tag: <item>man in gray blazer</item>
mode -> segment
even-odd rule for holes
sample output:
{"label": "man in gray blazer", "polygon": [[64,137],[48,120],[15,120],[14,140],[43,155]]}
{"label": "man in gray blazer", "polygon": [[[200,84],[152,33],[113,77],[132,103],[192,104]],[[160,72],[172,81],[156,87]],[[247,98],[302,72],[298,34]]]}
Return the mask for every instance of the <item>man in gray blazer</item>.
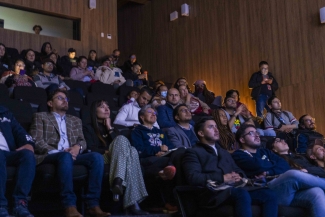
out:
{"label": "man in gray blazer", "polygon": [[192,116],[190,111],[186,105],[187,104],[179,104],[173,111],[173,117],[176,123],[176,125],[167,129],[167,134],[168,138],[176,148],[184,147],[187,148],[191,148],[198,140],[197,136],[195,134],[193,127],[190,123],[192,119]]}
{"label": "man in gray blazer", "polygon": [[68,102],[67,93],[62,90],[58,89],[49,94],[47,104],[51,112],[42,112],[34,114],[33,121],[30,131],[31,135],[35,141],[35,155],[37,160],[37,164],[54,164],[57,168],[57,174],[61,187],[61,196],[63,205],[65,208],[65,217],[83,217],[76,209],[76,197],[73,191],[73,165],[84,165],[88,170],[88,190],[86,200],[88,212],[91,216],[102,217],[108,216],[110,213],[104,213],[99,207],[99,202],[104,166],[104,162],[101,155],[93,152],[91,153],[81,154],[86,148],[86,143],[83,135],[81,119],[67,114],[68,106]]}

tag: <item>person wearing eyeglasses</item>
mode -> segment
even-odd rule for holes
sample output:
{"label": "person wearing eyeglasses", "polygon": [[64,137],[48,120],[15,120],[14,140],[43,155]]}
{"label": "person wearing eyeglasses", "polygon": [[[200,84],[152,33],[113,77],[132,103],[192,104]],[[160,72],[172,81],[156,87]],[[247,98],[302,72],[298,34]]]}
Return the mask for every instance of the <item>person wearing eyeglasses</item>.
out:
{"label": "person wearing eyeglasses", "polygon": [[38,87],[46,89],[48,93],[52,92],[57,89],[66,90],[70,90],[70,88],[63,82],[59,76],[52,73],[55,66],[55,65],[54,61],[49,58],[42,60],[42,64],[43,72],[39,72],[38,74],[33,76],[33,79],[37,86]]}
{"label": "person wearing eyeglasses", "polygon": [[93,152],[87,153],[83,153],[87,148],[83,133],[81,120],[77,117],[66,114],[69,106],[69,100],[65,91],[58,89],[48,95],[47,104],[49,108],[49,112],[40,112],[34,114],[32,124],[30,128],[30,133],[35,142],[35,154],[37,165],[46,164],[52,164],[56,165],[56,175],[59,181],[61,190],[60,194],[62,203],[65,209],[65,217],[83,217],[76,208],[76,196],[73,190],[73,165],[84,165],[88,170],[88,183],[86,195],[87,212],[90,216],[103,217],[111,215],[102,211],[99,206],[99,202],[101,191],[102,180],[104,169],[104,162],[102,157],[99,153]]}
{"label": "person wearing eyeglasses", "polygon": [[320,139],[320,140],[324,141],[324,136],[320,133],[316,131],[316,127],[315,118],[308,114],[304,114],[299,118],[299,122],[297,131],[297,135],[295,151],[302,154],[306,153],[309,143],[310,143],[316,139]]}
{"label": "person wearing eyeglasses", "polygon": [[240,143],[241,149],[235,151],[232,156],[237,165],[244,171],[248,178],[255,180],[258,180],[263,183],[277,194],[279,205],[288,206],[296,206],[304,208],[309,211],[310,215],[308,216],[325,216],[325,197],[324,193],[325,187],[325,181],[317,177],[300,170],[292,169],[287,161],[281,157],[269,150],[261,147],[261,142],[259,134],[254,126],[245,124],[240,127],[236,133],[236,140]]}

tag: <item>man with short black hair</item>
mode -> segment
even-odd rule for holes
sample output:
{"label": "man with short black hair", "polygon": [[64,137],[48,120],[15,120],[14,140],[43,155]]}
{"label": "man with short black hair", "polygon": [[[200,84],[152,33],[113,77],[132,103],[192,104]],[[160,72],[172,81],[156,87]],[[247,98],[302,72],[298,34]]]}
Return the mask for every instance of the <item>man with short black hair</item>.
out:
{"label": "man with short black hair", "polygon": [[5,194],[6,190],[7,172],[6,166],[14,166],[16,169],[16,182],[14,191],[12,195],[14,200],[14,207],[13,212],[16,217],[34,217],[28,210],[27,206],[28,200],[28,195],[30,191],[35,173],[35,167],[34,148],[35,146],[32,137],[25,131],[7,108],[0,106],[0,217],[9,217],[7,209],[8,203]]}
{"label": "man with short black hair", "polygon": [[269,98],[267,103],[270,107],[270,112],[267,113],[264,119],[264,123],[265,129],[269,130],[273,130],[281,132],[289,133],[298,128],[298,122],[291,112],[282,110],[281,102],[280,99],[275,96],[273,96]]}
{"label": "man with short black hair", "polygon": [[232,156],[236,163],[246,174],[250,178],[255,179],[266,185],[271,189],[276,192],[279,205],[288,206],[298,206],[310,210],[312,216],[325,216],[325,209],[324,205],[325,201],[325,197],[324,193],[325,187],[325,180],[301,171],[291,169],[288,162],[268,149],[261,148],[261,141],[258,133],[254,125],[242,125],[236,133],[236,139],[242,148],[235,151]]}
{"label": "man with short black hair", "polygon": [[142,74],[141,72],[141,68],[142,68],[141,64],[136,62],[131,67],[131,71],[127,71],[123,73],[124,78],[127,80],[132,80],[133,82],[133,86],[138,87],[136,86],[148,85],[147,76],[147,74]]}
{"label": "man with short black hair", "polygon": [[[119,111],[115,119],[114,124],[120,125],[128,127],[129,127],[141,124],[140,123],[138,118],[138,114],[141,108],[145,107],[148,104],[152,97],[152,93],[150,89],[148,88],[142,88],[138,97],[136,100],[130,103],[123,106]],[[159,129],[159,125],[156,123],[153,125]]]}
{"label": "man with short black hair", "polygon": [[[213,181],[217,185],[236,185],[236,183],[241,183],[246,176],[244,172],[237,166],[231,157],[231,155],[218,144],[219,134],[216,123],[212,118],[204,118],[195,125],[195,132],[200,141],[195,146],[190,149],[187,149],[183,158],[183,169],[188,185],[206,187],[209,182]],[[247,192],[244,188],[236,188],[230,187],[223,190],[213,191],[206,189],[199,195],[200,206],[209,207],[216,207],[228,204],[233,205],[236,217],[241,216],[252,216],[251,204],[262,204],[262,216],[277,216],[277,201],[276,196],[270,189],[261,189]]]}
{"label": "man with short black hair", "polygon": [[295,149],[297,153],[302,153],[302,154],[306,153],[306,152],[308,145],[316,139],[319,139],[324,141],[324,136],[320,133],[316,131],[316,127],[315,118],[308,114],[305,114],[299,118],[298,131],[297,129],[296,149]]}
{"label": "man with short black hair", "polygon": [[306,157],[312,162],[316,165],[323,169],[325,168],[325,151],[324,144],[321,140],[317,139],[316,139],[312,142],[311,142],[307,149],[306,153]]}
{"label": "man with short black hair", "polygon": [[66,114],[68,107],[68,103],[67,92],[58,89],[49,94],[47,104],[51,112],[46,112],[34,113],[33,122],[31,126],[30,132],[35,141],[35,155],[38,164],[54,164],[57,168],[57,176],[60,183],[61,194],[62,202],[65,208],[65,217],[83,217],[76,209],[76,196],[73,191],[73,165],[84,165],[88,170],[88,191],[86,195],[87,210],[90,215],[96,217],[104,217],[111,214],[105,213],[99,208],[99,200],[101,191],[101,187],[104,168],[104,162],[102,156],[98,153],[94,152],[81,154],[86,148],[86,143],[83,134],[81,120],[77,117]]}
{"label": "man with short black hair", "polygon": [[166,133],[169,139],[174,146],[178,148],[181,147],[190,148],[198,142],[198,138],[195,134],[193,127],[190,123],[192,119],[192,116],[190,111],[186,104],[181,104],[176,107],[175,108],[173,112],[174,121],[176,122],[176,126],[168,128]]}
{"label": "man with short black hair", "polygon": [[260,70],[252,75],[249,81],[249,88],[252,89],[251,95],[252,99],[256,101],[256,113],[258,117],[263,118],[263,112],[264,108],[268,111],[270,110],[269,109],[267,105],[267,99],[272,96],[275,95],[275,92],[278,88],[278,84],[271,72],[268,71],[269,67],[268,63],[265,61],[260,61],[259,66]]}

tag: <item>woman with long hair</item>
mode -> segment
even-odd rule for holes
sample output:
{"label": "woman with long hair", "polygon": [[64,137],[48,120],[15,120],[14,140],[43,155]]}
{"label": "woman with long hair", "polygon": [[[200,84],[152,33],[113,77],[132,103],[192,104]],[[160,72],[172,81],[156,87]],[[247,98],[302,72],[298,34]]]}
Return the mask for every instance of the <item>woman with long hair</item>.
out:
{"label": "woman with long hair", "polygon": [[239,146],[235,138],[235,136],[232,132],[228,124],[228,120],[225,111],[222,109],[217,109],[212,111],[212,115],[214,119],[216,122],[219,133],[219,143],[221,146],[223,148],[229,152],[231,153],[236,150],[239,149]]}
{"label": "woman with long hair", "polygon": [[109,164],[110,168],[109,180],[114,200],[118,201],[120,195],[124,194],[124,199],[123,203],[124,207],[134,214],[141,215],[149,214],[139,208],[138,204],[148,195],[145,186],[140,165],[138,152],[130,143],[128,139],[121,135],[116,135],[111,124],[109,104],[101,99],[92,103],[90,110],[91,116],[91,123],[83,127],[84,135],[87,143],[88,149],[102,154],[105,164]]}
{"label": "woman with long hair", "polygon": [[174,88],[179,89],[179,86],[184,85],[185,85],[189,93],[193,93],[192,92],[189,86],[188,87],[188,83],[185,77],[181,77],[177,79],[173,85]]}
{"label": "woman with long hair", "polygon": [[193,95],[197,97],[202,101],[209,105],[213,102],[215,98],[215,94],[207,88],[206,83],[204,80],[197,80],[193,85],[195,86],[195,90],[193,94]]}

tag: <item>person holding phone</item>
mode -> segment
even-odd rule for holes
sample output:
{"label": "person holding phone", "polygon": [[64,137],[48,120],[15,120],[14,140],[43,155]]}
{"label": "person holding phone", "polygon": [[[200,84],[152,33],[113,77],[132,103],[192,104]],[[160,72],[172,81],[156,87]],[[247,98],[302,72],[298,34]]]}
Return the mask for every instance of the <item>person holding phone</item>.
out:
{"label": "person holding phone", "polygon": [[32,79],[32,78],[26,75],[25,64],[23,60],[21,59],[17,59],[14,65],[14,71],[7,71],[3,73],[1,79],[0,78],[0,83],[1,83],[5,84],[8,88],[10,95],[12,94],[14,87],[19,86],[23,86],[36,87],[36,85]]}

